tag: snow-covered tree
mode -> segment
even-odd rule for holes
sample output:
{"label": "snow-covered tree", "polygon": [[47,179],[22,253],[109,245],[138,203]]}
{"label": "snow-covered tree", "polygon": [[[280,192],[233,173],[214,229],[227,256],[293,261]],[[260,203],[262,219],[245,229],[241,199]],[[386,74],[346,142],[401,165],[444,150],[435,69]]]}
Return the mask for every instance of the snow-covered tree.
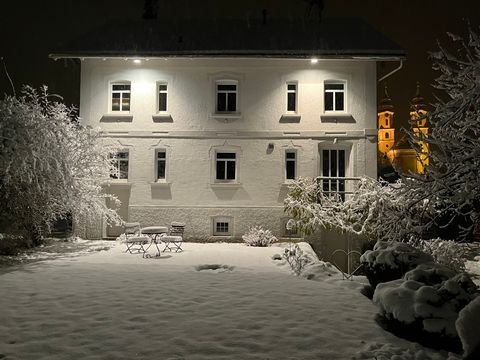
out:
{"label": "snow-covered tree", "polygon": [[101,143],[100,135],[97,131],[79,126],[72,109],[59,102],[57,97],[48,94],[46,86],[39,91],[25,86],[21,96],[6,96],[0,103],[0,232],[19,233],[38,242],[43,234],[49,230],[53,222],[69,214],[83,218],[92,216],[105,218],[108,223],[121,221],[116,212],[106,206],[106,198],[117,199],[102,191],[102,183],[108,180],[112,165],[108,153],[113,150]]}
{"label": "snow-covered tree", "polygon": [[[431,130],[430,136],[422,139],[430,148],[429,163],[423,174],[403,179],[410,194],[410,207],[420,202],[425,203],[425,214],[429,214],[429,221],[423,225],[429,227],[441,218],[445,226],[445,218],[456,222],[468,218],[463,235],[470,233],[479,220],[480,208],[480,36],[471,29],[468,40],[451,34],[453,52],[441,46],[439,51],[431,54],[434,69],[441,73],[433,85],[440,93],[433,110],[427,115]],[[415,133],[410,133],[412,142],[416,142]]]}

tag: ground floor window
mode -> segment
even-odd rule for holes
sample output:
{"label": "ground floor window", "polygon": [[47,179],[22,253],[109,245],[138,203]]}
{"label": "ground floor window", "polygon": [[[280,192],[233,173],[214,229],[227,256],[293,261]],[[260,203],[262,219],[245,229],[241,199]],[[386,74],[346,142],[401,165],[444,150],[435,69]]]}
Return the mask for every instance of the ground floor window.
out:
{"label": "ground floor window", "polygon": [[216,181],[232,181],[236,180],[236,153],[230,152],[216,152]]}
{"label": "ground floor window", "polygon": [[129,151],[122,151],[110,155],[111,160],[112,164],[112,171],[110,175],[111,179],[128,179],[129,157]]}
{"label": "ground floor window", "polygon": [[323,149],[321,159],[321,174],[322,188],[323,192],[332,195],[338,193],[344,200],[345,194],[345,185],[346,163],[346,151],[343,149]]}

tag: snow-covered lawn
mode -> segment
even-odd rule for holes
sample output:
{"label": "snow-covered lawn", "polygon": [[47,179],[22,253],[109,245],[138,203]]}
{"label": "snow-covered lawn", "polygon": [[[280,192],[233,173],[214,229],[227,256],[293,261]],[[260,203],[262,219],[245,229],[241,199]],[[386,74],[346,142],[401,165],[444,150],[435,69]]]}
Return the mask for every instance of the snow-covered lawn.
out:
{"label": "snow-covered lawn", "polygon": [[397,338],[381,329],[373,320],[377,308],[359,292],[361,281],[345,281],[338,275],[317,270],[313,281],[294,276],[284,262],[272,260],[272,256],[284,252],[280,245],[264,248],[248,247],[242,244],[203,244],[185,243],[183,253],[166,253],[160,258],[147,258],[124,253],[124,245],[118,243],[108,251],[93,252],[79,257],[67,257],[14,267],[0,275],[0,359],[162,359],[263,359],[390,359],[395,355],[395,359],[446,359],[449,355],[432,351]]}

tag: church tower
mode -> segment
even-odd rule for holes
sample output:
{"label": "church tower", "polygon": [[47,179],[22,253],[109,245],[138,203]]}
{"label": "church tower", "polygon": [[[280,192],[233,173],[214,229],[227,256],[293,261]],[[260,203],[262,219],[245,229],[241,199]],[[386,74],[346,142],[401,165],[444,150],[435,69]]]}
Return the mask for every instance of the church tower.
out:
{"label": "church tower", "polygon": [[377,115],[378,117],[378,155],[380,159],[380,163],[384,163],[388,158],[390,165],[393,160],[393,152],[391,152],[395,142],[395,129],[393,128],[394,108],[392,104],[391,99],[388,94],[387,84],[385,85],[384,96],[379,106]]}
{"label": "church tower", "polygon": [[417,140],[418,148],[421,152],[417,154],[416,169],[416,173],[424,173],[424,169],[429,163],[429,159],[428,155],[429,149],[428,144],[423,140],[428,137],[427,116],[428,108],[423,97],[420,94],[420,85],[418,81],[415,97],[412,99],[410,115],[410,122],[412,130]]}

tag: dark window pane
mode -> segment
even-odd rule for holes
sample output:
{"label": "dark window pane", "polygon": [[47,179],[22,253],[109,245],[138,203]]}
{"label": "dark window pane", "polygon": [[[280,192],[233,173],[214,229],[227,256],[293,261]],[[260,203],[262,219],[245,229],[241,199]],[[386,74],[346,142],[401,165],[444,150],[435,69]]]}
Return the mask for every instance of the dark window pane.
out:
{"label": "dark window pane", "polygon": [[225,161],[217,161],[216,164],[216,179],[219,180],[225,180]]}
{"label": "dark window pane", "polygon": [[166,157],[166,152],[164,151],[161,151],[157,152],[157,158],[160,159],[165,159]]}
{"label": "dark window pane", "polygon": [[343,111],[344,109],[344,93],[342,92],[337,92],[335,95],[335,110],[338,111]]}
{"label": "dark window pane", "polygon": [[288,84],[288,90],[296,90],[296,85],[294,84]]}
{"label": "dark window pane", "polygon": [[330,173],[332,177],[337,177],[337,151],[335,150],[331,150],[330,153],[331,157],[330,162]]}
{"label": "dark window pane", "polygon": [[235,178],[235,170],[236,166],[235,165],[235,161],[228,161],[227,164],[227,179],[230,180],[234,180]]}
{"label": "dark window pane", "polygon": [[159,85],[159,90],[162,91],[166,91],[167,89],[167,85]]}
{"label": "dark window pane", "polygon": [[340,177],[345,177],[345,150],[338,150],[339,154],[338,168],[339,166],[338,175]]}
{"label": "dark window pane", "polygon": [[227,233],[229,232],[228,227],[229,229],[229,224],[226,222],[217,222],[216,225],[216,232],[219,233]]}
{"label": "dark window pane", "polygon": [[295,159],[296,157],[296,153],[294,152],[287,152],[286,154],[286,158],[289,159]]}
{"label": "dark window pane", "polygon": [[120,161],[119,165],[120,179],[127,179],[128,177],[128,161]]}
{"label": "dark window pane", "polygon": [[159,111],[166,111],[167,109],[167,94],[165,93],[160,93],[159,96]]}
{"label": "dark window pane", "polygon": [[112,93],[112,99],[120,99],[120,93]]}
{"label": "dark window pane", "polygon": [[325,92],[325,110],[328,111],[332,111],[333,109],[333,93]]}
{"label": "dark window pane", "polygon": [[120,109],[120,99],[118,98],[113,98],[112,101],[112,111],[119,111]]}
{"label": "dark window pane", "polygon": [[122,93],[122,98],[125,99],[130,99],[130,93]]}
{"label": "dark window pane", "polygon": [[224,112],[227,110],[226,103],[226,94],[224,93],[217,93],[217,111],[220,112]]}
{"label": "dark window pane", "polygon": [[217,85],[217,89],[220,91],[236,91],[236,85]]}
{"label": "dark window pane", "polygon": [[328,90],[344,90],[344,84],[325,84],[325,89]]}
{"label": "dark window pane", "polygon": [[295,179],[295,162],[293,161],[287,161],[286,164],[286,178],[289,179]]}
{"label": "dark window pane", "polygon": [[118,91],[130,91],[130,85],[128,84],[114,84],[113,86],[112,84],[112,89]]}
{"label": "dark window pane", "polygon": [[236,158],[236,154],[234,153],[217,153],[217,159],[234,159]]}
{"label": "dark window pane", "polygon": [[288,99],[287,104],[287,111],[296,111],[296,93],[288,93],[287,98]]}
{"label": "dark window pane", "polygon": [[322,167],[322,176],[326,177],[330,176],[330,171],[329,173],[330,168],[329,161],[329,151],[327,150],[323,150],[322,153],[323,166]]}
{"label": "dark window pane", "polygon": [[128,159],[128,152],[120,152],[116,154],[116,156],[117,158]]}
{"label": "dark window pane", "polygon": [[164,160],[158,160],[157,169],[157,178],[160,179],[165,179],[166,161]]}
{"label": "dark window pane", "polygon": [[122,110],[125,111],[129,111],[130,109],[130,99],[126,98],[123,98],[122,101]]}
{"label": "dark window pane", "polygon": [[231,111],[232,112],[236,111],[236,93],[229,93],[228,96],[228,104],[227,111]]}

